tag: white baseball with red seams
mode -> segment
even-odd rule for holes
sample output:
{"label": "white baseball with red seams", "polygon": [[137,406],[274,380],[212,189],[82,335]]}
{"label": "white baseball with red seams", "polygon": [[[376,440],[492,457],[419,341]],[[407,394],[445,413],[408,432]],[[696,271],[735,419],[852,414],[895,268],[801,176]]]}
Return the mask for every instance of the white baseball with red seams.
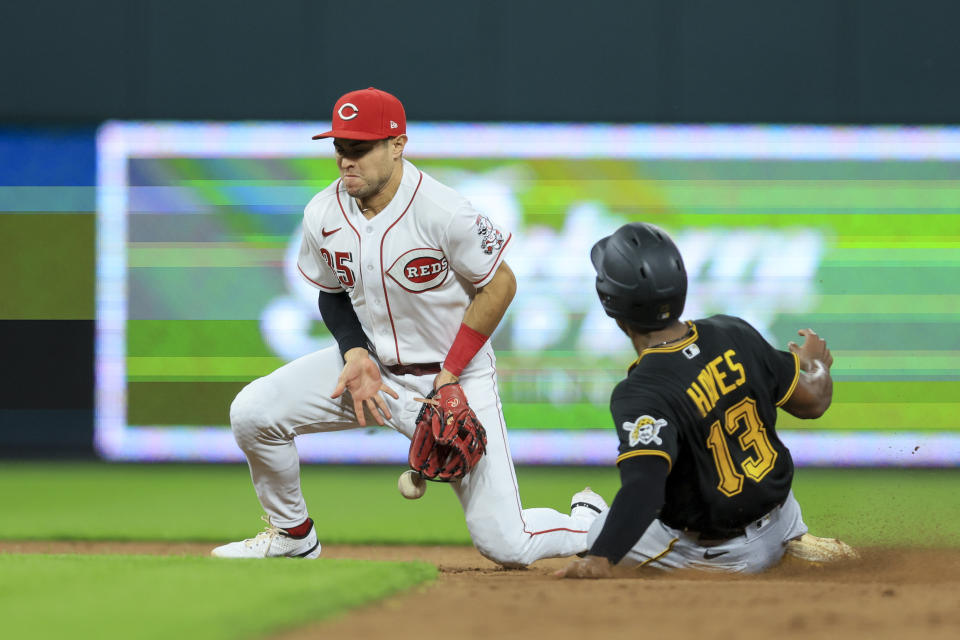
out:
{"label": "white baseball with red seams", "polygon": [[[387,207],[368,220],[338,180],[313,198],[306,208],[298,266],[302,274],[323,292],[347,292],[372,348],[371,356],[379,363],[384,383],[399,393],[398,400],[382,394],[392,416],[385,424],[411,438],[421,403],[415,400],[432,392],[434,375],[393,375],[385,366],[443,362],[477,289],[491,281],[512,239],[462,197],[404,160],[401,186]],[[336,345],[295,360],[245,387],[231,405],[231,421],[237,442],[245,452],[260,503],[277,527],[291,527],[302,523],[309,514],[300,488],[299,461],[293,438],[299,435],[359,427],[349,394],[330,399],[344,362]],[[522,509],[497,386],[495,354],[488,341],[463,371],[458,381],[488,435],[487,454],[461,482],[450,483],[463,507],[468,530],[477,549],[489,559],[507,566],[522,566],[543,558],[574,555],[586,549],[586,532],[592,520],[579,513],[575,517],[546,508]],[[323,498],[311,515],[323,532]]]}
{"label": "white baseball with red seams", "polygon": [[426,480],[413,470],[406,470],[398,477],[398,490],[405,498],[413,500],[418,499],[423,496],[426,490]]}

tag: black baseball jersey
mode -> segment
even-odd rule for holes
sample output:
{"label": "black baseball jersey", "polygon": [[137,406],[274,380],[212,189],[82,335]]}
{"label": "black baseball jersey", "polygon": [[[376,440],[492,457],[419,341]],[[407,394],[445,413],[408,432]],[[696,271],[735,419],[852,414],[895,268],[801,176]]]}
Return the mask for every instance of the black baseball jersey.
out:
{"label": "black baseball jersey", "polygon": [[753,327],[740,318],[720,315],[687,323],[690,333],[678,342],[644,349],[612,394],[611,409],[620,441],[617,463],[635,456],[658,455],[670,463],[665,502],[659,517],[668,526],[696,531],[709,536],[727,537],[784,501],[791,487],[793,468],[791,456],[775,431],[777,408],[791,397],[800,375],[797,355],[774,349]]}

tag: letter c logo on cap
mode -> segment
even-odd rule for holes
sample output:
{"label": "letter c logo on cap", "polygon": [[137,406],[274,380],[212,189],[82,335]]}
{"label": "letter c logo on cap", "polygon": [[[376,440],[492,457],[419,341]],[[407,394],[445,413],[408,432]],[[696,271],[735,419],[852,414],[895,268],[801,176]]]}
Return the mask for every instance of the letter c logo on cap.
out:
{"label": "letter c logo on cap", "polygon": [[[357,117],[359,111],[355,105],[351,103],[344,103],[338,110],[338,116],[343,120],[347,121]],[[352,111],[347,114],[343,113],[348,109]]]}

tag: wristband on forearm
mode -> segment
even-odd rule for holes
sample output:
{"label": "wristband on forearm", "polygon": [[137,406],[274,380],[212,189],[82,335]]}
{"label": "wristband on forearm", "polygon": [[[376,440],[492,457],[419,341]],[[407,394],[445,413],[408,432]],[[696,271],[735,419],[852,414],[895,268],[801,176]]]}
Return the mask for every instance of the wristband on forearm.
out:
{"label": "wristband on forearm", "polygon": [[464,369],[487,341],[488,337],[462,323],[454,341],[443,364],[443,368],[456,376],[460,375]]}

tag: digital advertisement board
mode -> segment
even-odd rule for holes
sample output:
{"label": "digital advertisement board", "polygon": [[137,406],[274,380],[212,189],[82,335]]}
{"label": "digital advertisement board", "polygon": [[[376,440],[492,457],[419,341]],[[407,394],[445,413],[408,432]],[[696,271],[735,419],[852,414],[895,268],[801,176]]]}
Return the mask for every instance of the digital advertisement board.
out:
{"label": "digital advertisement board", "polygon": [[[497,352],[500,389],[515,462],[539,464],[612,464],[618,452],[607,400],[635,357],[630,344],[596,301],[589,251],[592,244],[627,221],[648,221],[669,230],[683,253],[690,280],[685,319],[723,313],[744,317],[781,350],[800,328],[811,327],[826,338],[834,356],[834,404],[822,419],[804,422],[781,412],[777,428],[801,465],[955,465],[960,463],[960,324],[960,128],[411,123],[406,155],[416,166],[462,193],[480,210],[514,234],[506,259],[518,278],[518,293],[492,340]],[[246,383],[301,355],[335,343],[318,316],[316,294],[295,269],[304,205],[338,176],[331,142],[310,140],[326,123],[229,123],[109,122],[98,131],[97,237],[96,448],[112,460],[242,461],[229,428],[229,402]],[[408,440],[388,429],[372,428],[298,438],[300,457],[307,462],[405,463]]]}

